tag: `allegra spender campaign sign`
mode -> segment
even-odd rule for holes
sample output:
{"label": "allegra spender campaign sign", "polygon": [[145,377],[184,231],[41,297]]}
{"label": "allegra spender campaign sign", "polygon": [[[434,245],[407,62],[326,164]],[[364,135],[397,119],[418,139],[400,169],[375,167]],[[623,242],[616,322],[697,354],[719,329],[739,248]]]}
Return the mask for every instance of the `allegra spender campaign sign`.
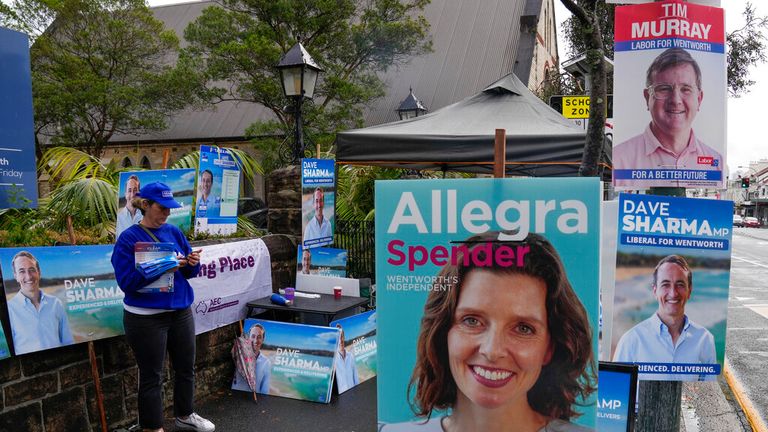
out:
{"label": "allegra spender campaign sign", "polygon": [[[452,364],[461,352],[478,352],[472,341],[495,320],[524,321],[512,327],[517,337],[530,341],[534,335],[549,334],[556,345],[564,322],[580,322],[581,339],[591,338],[592,346],[584,346],[579,357],[597,359],[598,323],[600,184],[595,178],[557,179],[516,178],[406,181],[376,181],[376,258],[378,294],[378,421],[385,424],[425,421],[411,410],[415,389],[408,390],[419,350],[432,352],[430,347],[448,346],[447,351],[437,348],[440,365]],[[473,369],[471,379],[461,375],[465,369],[458,369],[441,382],[456,382],[457,390],[471,400],[484,394],[508,391],[512,365],[485,358],[483,362],[489,369]],[[559,281],[569,280],[571,289],[561,288],[572,296],[570,314],[562,313],[542,327],[550,318],[539,316],[537,326],[518,315],[517,307],[547,315],[544,299],[554,283],[527,273],[536,265],[546,267],[549,275],[559,274]],[[438,331],[440,336],[420,338],[422,331],[429,331],[423,322],[425,302],[450,303],[457,310],[475,310],[474,315],[465,318],[442,316],[438,319],[462,324]],[[583,414],[573,422],[589,427],[595,427],[596,406],[594,393],[585,400],[575,400],[569,405]],[[516,350],[514,342],[488,348],[497,352],[506,351],[508,360]],[[590,374],[590,369],[572,364],[574,374]],[[467,334],[454,340],[450,335],[454,329]],[[458,268],[469,269],[463,279],[456,274]],[[443,412],[434,412],[430,418],[439,420]],[[461,292],[457,300],[449,294],[454,290]],[[564,365],[560,360],[552,360],[557,369]],[[541,369],[541,377],[556,369]],[[475,384],[485,390],[474,392]],[[542,357],[539,368],[548,362]],[[485,240],[474,241],[475,236],[481,236]],[[498,318],[493,312],[504,311]]]}
{"label": "allegra spender campaign sign", "polygon": [[638,363],[640,380],[712,381],[720,373],[724,358],[730,273],[733,203],[729,201],[646,195],[621,194],[619,200],[619,219],[614,312],[611,350],[613,362]]}
{"label": "allegra spender campaign sign", "polygon": [[615,187],[626,189],[645,189],[649,187],[723,187],[726,158],[726,67],[724,9],[680,1],[666,1],[639,5],[615,7],[615,58],[613,179]]}

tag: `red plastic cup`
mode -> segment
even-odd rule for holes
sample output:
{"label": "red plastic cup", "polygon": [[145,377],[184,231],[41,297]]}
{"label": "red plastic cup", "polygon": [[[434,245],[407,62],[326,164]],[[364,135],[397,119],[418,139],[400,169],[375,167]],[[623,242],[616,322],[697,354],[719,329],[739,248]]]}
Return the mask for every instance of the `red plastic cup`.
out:
{"label": "red plastic cup", "polygon": [[340,299],[342,295],[342,287],[338,286],[335,286],[333,289],[335,299]]}

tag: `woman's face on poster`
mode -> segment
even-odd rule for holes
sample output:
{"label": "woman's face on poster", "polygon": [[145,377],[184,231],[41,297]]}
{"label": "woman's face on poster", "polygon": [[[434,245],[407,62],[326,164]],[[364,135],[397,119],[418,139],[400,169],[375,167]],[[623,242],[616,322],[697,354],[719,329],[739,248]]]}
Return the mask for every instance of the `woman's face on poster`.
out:
{"label": "woman's face on poster", "polygon": [[448,354],[450,369],[457,386],[457,405],[464,399],[487,409],[504,407],[523,402],[527,404],[527,394],[537,381],[543,366],[553,357],[547,320],[546,299],[546,285],[541,279],[521,274],[505,274],[482,270],[472,270],[465,278],[458,301],[452,325],[448,333]]}

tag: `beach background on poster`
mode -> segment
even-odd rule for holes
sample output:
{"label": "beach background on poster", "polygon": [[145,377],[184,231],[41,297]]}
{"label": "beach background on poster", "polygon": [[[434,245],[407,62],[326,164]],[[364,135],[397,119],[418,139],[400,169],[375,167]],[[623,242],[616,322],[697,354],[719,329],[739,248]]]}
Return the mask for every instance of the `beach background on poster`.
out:
{"label": "beach background on poster", "polygon": [[[722,365],[725,352],[729,284],[730,280],[731,238],[733,203],[728,201],[621,194],[619,213],[619,241],[617,253],[616,280],[613,310],[613,325],[611,349],[612,356],[622,335],[634,326],[653,315],[658,308],[658,303],[652,293],[653,271],[660,259],[671,254],[683,255],[693,270],[693,288],[691,298],[686,302],[685,313],[694,322],[708,329],[714,337],[718,363]],[[652,203],[666,202],[670,204],[669,218],[706,221],[713,230],[725,230],[726,236],[668,235],[673,239],[724,240],[727,249],[709,249],[688,247],[627,244],[621,240],[622,234],[632,233],[622,222],[626,214],[624,201]]]}
{"label": "beach background on poster", "polygon": [[[510,209],[505,216],[511,222],[524,220],[519,229],[542,233],[554,246],[562,258],[567,275],[587,312],[593,335],[593,351],[596,360],[598,345],[598,297],[599,277],[600,183],[596,178],[560,179],[517,178],[513,179],[483,179],[396,181],[377,181],[376,186],[376,262],[378,286],[378,409],[379,421],[384,423],[408,421],[415,418],[409,404],[407,389],[416,357],[416,344],[427,291],[398,290],[398,278],[418,278],[435,276],[441,267],[428,262],[409,269],[407,264],[396,266],[386,261],[393,256],[388,249],[390,241],[405,241],[404,251],[409,246],[420,246],[429,250],[438,245],[449,246],[450,241],[463,241],[471,235],[459,219],[454,233],[448,227],[448,214],[460,215],[464,206],[470,202],[488,204],[492,216],[500,202],[513,200],[522,204],[529,218],[520,218],[520,213]],[[396,208],[404,196],[412,196],[428,232],[421,232],[413,225],[403,225],[394,233],[387,232]],[[566,201],[583,203],[586,216],[584,233],[567,234],[558,229],[557,220]],[[596,409],[594,396],[582,406],[574,408],[584,413],[576,422],[594,428]],[[534,209],[545,202],[554,205],[554,210],[545,215]],[[456,195],[456,207],[452,210],[446,210],[449,192]],[[497,230],[501,227],[495,219],[481,230]],[[439,232],[435,224],[436,219],[441,221]],[[412,216],[416,212],[412,209],[405,214]]]}
{"label": "beach background on poster", "polygon": [[[302,211],[302,245],[312,248],[332,243],[336,225],[335,220],[335,161],[330,159],[316,159],[304,158],[302,162],[301,182],[302,188],[302,200],[301,205]],[[317,187],[322,189],[324,193],[324,200],[323,217],[329,220],[331,231],[331,236],[327,237],[308,243],[308,240],[303,238],[304,233],[308,224],[315,214],[314,205],[314,194]]]}
{"label": "beach background on poster", "polygon": [[[320,247],[307,248],[311,255],[310,268],[309,273],[321,276],[347,277],[347,266],[348,254],[347,250],[343,249]],[[302,258],[304,249],[302,245],[298,245],[297,258],[297,273],[303,272]]]}
{"label": "beach background on poster", "polygon": [[360,383],[376,376],[377,370],[377,336],[376,311],[369,311],[367,312],[331,322],[329,327],[336,327],[337,323],[341,326],[345,334],[345,348],[354,353],[356,366]]}
{"label": "beach background on poster", "polygon": [[[113,245],[88,246],[36,247],[26,248],[0,248],[0,262],[7,301],[18,293],[19,286],[14,277],[11,262],[16,253],[23,250],[30,252],[38,261],[40,268],[40,287],[42,291],[59,299],[64,306],[75,343],[105,338],[123,334],[123,293],[118,287],[111,262]],[[27,323],[19,323],[11,321],[11,326],[23,326]]]}
{"label": "beach background on poster", "polygon": [[4,330],[0,324],[0,360],[6,358],[10,356],[10,352],[6,337]]}
{"label": "beach background on poster", "polygon": [[190,229],[191,225],[194,194],[195,173],[194,169],[172,169],[170,170],[126,171],[120,173],[118,192],[118,212],[126,206],[125,197],[126,184],[130,175],[135,175],[139,180],[141,186],[154,182],[162,182],[168,185],[173,192],[174,199],[180,203],[184,207],[176,209],[171,209],[171,213],[167,220],[167,223],[174,225],[186,232]]}
{"label": "beach background on poster", "polygon": [[[261,351],[271,363],[271,375],[269,387],[269,395],[326,403],[330,401],[333,372],[333,362],[340,331],[334,328],[252,319],[246,319],[243,334],[247,334],[254,324],[261,324],[265,330],[265,336]],[[231,387],[236,390],[250,391],[246,383]],[[235,381],[239,383],[245,382],[236,376]]]}

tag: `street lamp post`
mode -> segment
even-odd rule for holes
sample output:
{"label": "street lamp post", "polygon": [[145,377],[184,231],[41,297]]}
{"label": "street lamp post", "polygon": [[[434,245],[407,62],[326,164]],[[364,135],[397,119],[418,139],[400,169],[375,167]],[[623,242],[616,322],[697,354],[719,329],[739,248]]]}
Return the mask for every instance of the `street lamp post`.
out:
{"label": "street lamp post", "polygon": [[302,116],[302,105],[304,98],[312,99],[319,74],[322,70],[302,45],[299,40],[280,60],[277,67],[280,72],[282,85],[285,96],[294,101],[294,115],[295,121],[293,155],[293,163],[297,163],[304,156],[304,146]]}
{"label": "street lamp post", "polygon": [[401,102],[396,110],[401,121],[404,120],[420,116],[426,114],[427,110],[420,100],[417,99],[414,94],[412,88],[410,88],[408,96]]}

